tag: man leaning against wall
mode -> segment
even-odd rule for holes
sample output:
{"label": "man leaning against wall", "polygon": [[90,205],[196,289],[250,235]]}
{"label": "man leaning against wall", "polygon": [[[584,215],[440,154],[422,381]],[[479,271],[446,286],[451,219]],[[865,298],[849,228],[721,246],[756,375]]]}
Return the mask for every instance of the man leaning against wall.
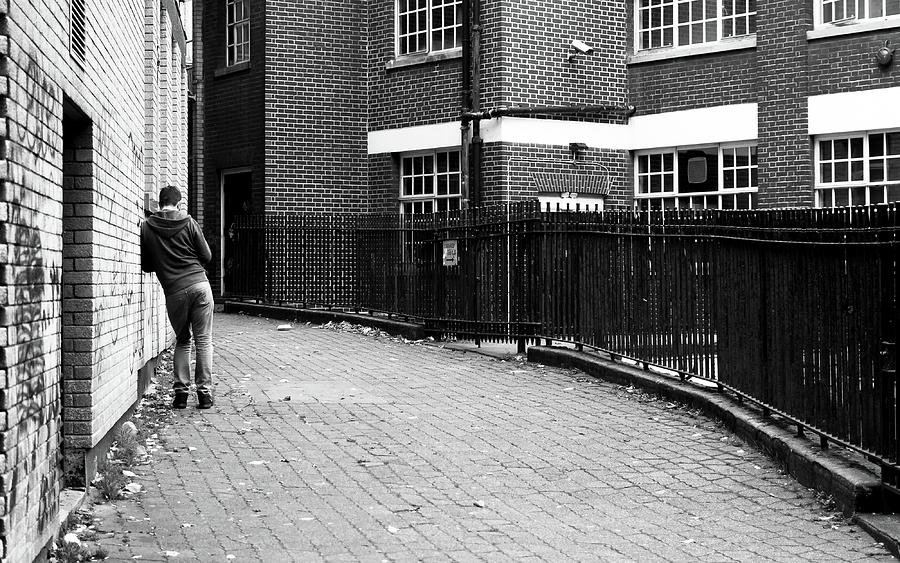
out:
{"label": "man leaning against wall", "polygon": [[211,287],[204,267],[211,259],[211,251],[196,221],[178,207],[181,197],[180,191],[175,186],[166,186],[159,193],[160,210],[143,222],[141,234],[142,254],[142,269],[146,272],[155,272],[165,294],[167,313],[176,336],[174,360],[174,396],[172,407],[178,409],[186,408],[190,389],[190,367],[192,334],[196,349],[196,362],[194,374],[199,409],[207,409],[213,406],[211,365],[212,361],[212,331],[214,304]]}

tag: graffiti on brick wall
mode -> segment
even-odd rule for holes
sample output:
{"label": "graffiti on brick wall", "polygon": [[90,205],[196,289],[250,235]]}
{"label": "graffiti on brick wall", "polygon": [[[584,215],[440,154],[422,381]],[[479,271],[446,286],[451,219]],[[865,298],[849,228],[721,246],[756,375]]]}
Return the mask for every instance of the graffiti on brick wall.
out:
{"label": "graffiti on brick wall", "polygon": [[54,135],[56,134],[52,128],[54,121],[54,110],[56,102],[56,90],[34,59],[30,59],[25,71],[24,90],[27,98],[25,122],[18,127],[18,142],[38,159],[46,157],[54,145]]}
{"label": "graffiti on brick wall", "polygon": [[[58,422],[60,405],[58,400],[46,401],[47,391],[43,375],[46,369],[55,369],[56,365],[47,367],[43,337],[48,331],[56,313],[45,309],[44,304],[55,299],[53,295],[45,295],[46,287],[60,287],[61,268],[44,262],[40,231],[31,225],[33,221],[14,199],[10,208],[10,224],[14,233],[11,262],[16,265],[13,283],[15,307],[11,324],[15,327],[18,365],[7,367],[10,374],[17,374],[11,383],[17,387],[17,395],[20,399],[17,424],[21,437],[16,446],[11,479],[9,506],[13,514],[28,515],[35,509],[30,504],[37,498],[37,527],[42,533],[56,512],[56,501],[50,475],[43,474],[38,478],[37,469],[43,460],[37,456],[44,450],[38,442],[41,428]],[[22,491],[21,486],[23,481],[27,484]],[[53,459],[50,467],[56,466]]]}
{"label": "graffiti on brick wall", "polygon": [[[130,169],[122,171],[137,178],[143,171],[143,149],[137,142],[133,133],[129,133],[124,144],[116,142],[107,130],[95,125],[96,129],[96,141],[97,153],[114,166],[119,166],[127,163]],[[108,122],[115,123],[115,119],[110,116]]]}

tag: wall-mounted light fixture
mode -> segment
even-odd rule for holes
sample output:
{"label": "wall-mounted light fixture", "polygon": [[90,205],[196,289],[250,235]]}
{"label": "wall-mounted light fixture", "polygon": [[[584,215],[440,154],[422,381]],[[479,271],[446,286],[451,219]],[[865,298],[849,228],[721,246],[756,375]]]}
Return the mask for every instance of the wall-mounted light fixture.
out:
{"label": "wall-mounted light fixture", "polygon": [[573,142],[569,144],[569,148],[572,155],[573,165],[577,159],[577,155],[583,151],[587,150],[588,146],[586,143],[580,142]]}
{"label": "wall-mounted light fixture", "polygon": [[582,41],[577,39],[573,39],[571,43],[571,51],[568,57],[568,61],[573,61],[578,54],[591,54],[594,52],[594,48]]}
{"label": "wall-mounted light fixture", "polygon": [[890,66],[892,62],[895,48],[890,47],[890,40],[885,40],[883,46],[876,51],[875,58],[878,65],[883,68]]}

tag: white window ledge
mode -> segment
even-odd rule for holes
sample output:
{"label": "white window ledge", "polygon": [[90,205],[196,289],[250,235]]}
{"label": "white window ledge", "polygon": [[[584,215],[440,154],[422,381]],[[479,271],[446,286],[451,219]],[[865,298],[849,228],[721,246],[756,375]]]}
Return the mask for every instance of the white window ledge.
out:
{"label": "white window ledge", "polygon": [[725,39],[718,42],[679,47],[668,47],[644,50],[639,51],[627,57],[627,64],[637,64],[647,62],[681,58],[729,51],[756,48],[756,34]]}
{"label": "white window ledge", "polygon": [[459,58],[463,55],[461,48],[425,54],[399,56],[389,61],[384,65],[387,70],[398,68],[430,63]]}
{"label": "white window ledge", "polygon": [[858,22],[839,25],[835,25],[827,24],[811,31],[807,32],[807,40],[813,40],[853,34],[897,28],[900,28],[900,17],[894,16],[886,18],[863,20]]}

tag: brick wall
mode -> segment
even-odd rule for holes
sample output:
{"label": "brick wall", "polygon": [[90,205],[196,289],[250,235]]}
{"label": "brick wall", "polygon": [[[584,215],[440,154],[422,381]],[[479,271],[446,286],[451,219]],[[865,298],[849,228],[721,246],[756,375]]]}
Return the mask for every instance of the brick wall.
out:
{"label": "brick wall", "polygon": [[[166,321],[157,283],[139,271],[139,226],[144,211],[145,85],[145,1],[88,3],[86,59],[79,65],[69,55],[69,6],[67,0],[11,1],[0,7],[4,84],[5,163],[0,190],[0,480],[0,555],[4,561],[31,561],[56,531],[59,492],[65,468],[76,482],[93,476],[90,472],[113,429],[139,393],[138,372],[167,343]],[[171,177],[177,178],[178,150],[184,150],[172,120]],[[150,1],[160,18],[160,4]]]}
{"label": "brick wall", "polygon": [[884,40],[889,40],[894,47],[900,43],[900,30],[887,30],[889,31],[867,33],[813,40],[808,43],[808,71],[809,79],[808,92],[810,96],[867,89],[900,86],[900,71],[896,61],[884,70],[876,64],[874,55],[884,44]]}
{"label": "brick wall", "polygon": [[756,51],[752,49],[747,50],[665,60],[630,65],[628,71],[628,102],[634,105],[640,115],[732,104],[755,103],[757,99]]}
{"label": "brick wall", "polygon": [[203,60],[197,62],[197,69],[205,88],[202,111],[203,161],[203,232],[212,250],[213,258],[209,271],[215,295],[220,291],[220,281],[221,226],[220,195],[222,170],[245,168],[251,169],[254,210],[265,211],[264,81],[266,29],[265,2],[250,2],[250,63],[226,69],[225,24],[224,4],[218,0],[198,0],[194,2],[195,17],[201,21],[200,34],[193,42],[202,44]]}
{"label": "brick wall", "polygon": [[[483,180],[486,195],[483,202],[488,205],[506,202],[533,199],[539,191],[534,177],[535,173],[554,173],[563,177],[575,174],[608,175],[610,182],[609,195],[606,199],[607,206],[622,206],[630,193],[630,185],[628,177],[628,152],[620,150],[589,148],[580,152],[574,162],[568,147],[531,144],[493,143],[485,146],[483,165]],[[585,197],[589,197],[588,193],[580,193]]]}
{"label": "brick wall", "polygon": [[367,52],[365,3],[334,0],[300,4],[293,0],[271,0],[267,2],[265,121],[266,210],[271,211],[288,211],[300,208],[332,211],[359,210],[366,202],[364,194],[367,182],[366,123],[368,110],[365,65]]}
{"label": "brick wall", "polygon": [[[490,107],[495,104],[513,105],[624,104],[626,96],[627,77],[624,56],[626,33],[626,12],[624,3],[581,1],[559,3],[547,0],[504,0],[486,3],[486,26],[491,32],[485,34],[484,59],[486,79],[482,107]],[[595,48],[595,53],[588,55],[578,54],[572,61],[568,60],[572,39],[578,39]]]}
{"label": "brick wall", "polygon": [[395,0],[377,0],[368,3],[368,34],[369,130],[373,131],[417,124],[441,123],[457,119],[460,113],[460,77],[461,57],[388,69],[386,64],[395,58],[394,21],[394,10]]}
{"label": "brick wall", "polygon": [[812,3],[789,0],[769,0],[758,3],[757,30],[757,63],[759,98],[758,134],[759,180],[759,207],[808,206],[812,204],[811,174],[812,170],[811,146],[808,134],[808,108],[807,104],[808,80],[806,71],[807,55],[806,31],[812,28]]}

